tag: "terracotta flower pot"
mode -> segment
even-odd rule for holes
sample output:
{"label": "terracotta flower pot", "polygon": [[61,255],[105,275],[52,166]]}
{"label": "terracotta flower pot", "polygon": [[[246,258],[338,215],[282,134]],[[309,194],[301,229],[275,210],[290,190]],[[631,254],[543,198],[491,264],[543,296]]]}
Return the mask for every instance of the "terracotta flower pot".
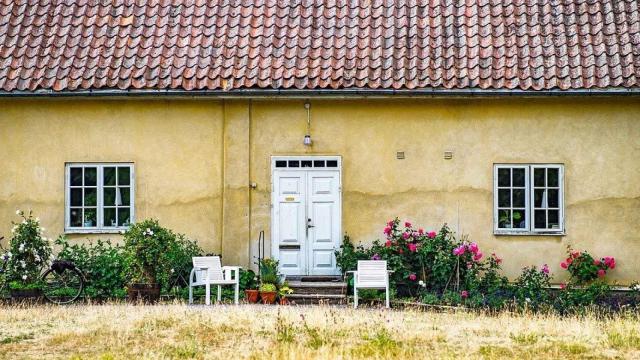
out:
{"label": "terracotta flower pot", "polygon": [[259,299],[259,291],[255,289],[247,289],[249,290],[245,290],[245,295],[247,302],[252,303],[257,303]]}
{"label": "terracotta flower pot", "polygon": [[157,303],[160,298],[160,284],[154,283],[136,283],[128,285],[127,289],[128,301],[132,303],[136,303],[141,301],[147,303]]}
{"label": "terracotta flower pot", "polygon": [[263,304],[274,304],[276,299],[277,293],[276,291],[272,291],[266,292],[260,291],[260,296],[262,300]]}
{"label": "terracotta flower pot", "polygon": [[289,299],[285,297],[281,297],[279,300],[280,305],[288,305],[290,304]]}

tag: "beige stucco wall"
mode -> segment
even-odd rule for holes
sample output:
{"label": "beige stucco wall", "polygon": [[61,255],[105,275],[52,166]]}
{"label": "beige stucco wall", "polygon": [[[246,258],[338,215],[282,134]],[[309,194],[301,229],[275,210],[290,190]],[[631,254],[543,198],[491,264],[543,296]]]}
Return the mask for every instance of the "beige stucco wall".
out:
{"label": "beige stucco wall", "polygon": [[[220,101],[147,101],[109,100],[101,101],[70,99],[66,100],[0,100],[0,235],[10,236],[11,220],[16,220],[15,209],[32,209],[40,218],[50,238],[64,232],[64,178],[65,162],[131,162],[135,163],[136,219],[154,217],[178,232],[186,233],[201,242],[207,249],[216,250],[221,247],[222,159],[223,108]],[[83,235],[69,235],[73,240],[99,237],[120,240],[120,235]]]}
{"label": "beige stucco wall", "polygon": [[[157,217],[165,224],[200,241],[206,251],[223,251],[224,261],[250,265],[256,252],[257,233],[263,229],[270,240],[270,156],[304,154],[342,155],[343,159],[343,229],[356,241],[368,242],[380,237],[384,222],[395,215],[436,230],[443,222],[481,244],[486,254],[494,252],[504,258],[504,271],[513,276],[525,265],[548,263],[558,273],[566,244],[617,258],[619,266],[611,275],[614,280],[629,282],[640,278],[640,191],[640,101],[633,98],[551,98],[371,100],[311,100],[313,148],[305,148],[301,143],[306,130],[306,114],[302,100],[91,100],[75,99],[61,100],[0,100],[0,140],[2,144],[0,187],[0,234],[8,235],[15,208],[34,208],[52,236],[63,231],[64,162],[73,161],[132,161],[136,163],[136,218]],[[493,163],[565,163],[566,236],[493,236]],[[453,150],[453,160],[443,160],[444,150]],[[405,151],[406,159],[396,160],[396,151]],[[250,181],[258,184],[255,190],[248,189]]]}

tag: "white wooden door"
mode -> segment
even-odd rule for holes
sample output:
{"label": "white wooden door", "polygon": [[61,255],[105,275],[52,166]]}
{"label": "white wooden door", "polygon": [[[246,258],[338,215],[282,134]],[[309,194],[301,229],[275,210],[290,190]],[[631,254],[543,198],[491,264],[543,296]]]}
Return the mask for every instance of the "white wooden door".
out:
{"label": "white wooden door", "polygon": [[274,255],[280,262],[280,272],[286,275],[302,275],[306,270],[306,205],[305,201],[306,183],[306,173],[302,171],[279,171],[274,173],[274,220],[272,218]]}
{"label": "white wooden door", "polygon": [[340,177],[338,171],[308,171],[307,176],[307,261],[309,275],[336,275],[336,264],[334,252],[339,246],[340,236]]}
{"label": "white wooden door", "polygon": [[341,225],[341,203],[340,170],[292,170],[288,169],[273,171],[273,185],[272,254],[280,263],[280,272],[287,275],[334,275],[339,273],[336,264],[334,251],[340,247]]}

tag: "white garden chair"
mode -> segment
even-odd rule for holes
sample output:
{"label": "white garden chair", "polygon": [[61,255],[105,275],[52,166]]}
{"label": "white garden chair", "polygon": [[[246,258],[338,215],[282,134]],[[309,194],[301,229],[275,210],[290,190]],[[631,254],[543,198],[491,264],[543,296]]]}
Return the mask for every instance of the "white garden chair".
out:
{"label": "white garden chair", "polygon": [[221,299],[221,285],[234,285],[235,289],[234,300],[236,306],[239,302],[239,288],[240,266],[221,266],[220,256],[209,256],[207,257],[192,257],[193,267],[189,277],[189,304],[193,304],[193,287],[198,286],[205,286],[205,304],[210,306],[210,285],[217,285],[217,297],[218,303]]}
{"label": "white garden chair", "polygon": [[383,260],[359,260],[357,266],[357,271],[348,271],[354,274],[354,308],[357,308],[358,304],[358,289],[378,289],[385,290],[386,300],[386,308],[390,308],[389,273],[393,272],[387,269],[387,262]]}

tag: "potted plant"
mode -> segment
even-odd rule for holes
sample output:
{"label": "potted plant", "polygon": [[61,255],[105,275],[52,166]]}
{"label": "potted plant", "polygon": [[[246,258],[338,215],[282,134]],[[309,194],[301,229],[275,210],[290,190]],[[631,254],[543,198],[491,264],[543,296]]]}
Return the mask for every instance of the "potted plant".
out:
{"label": "potted plant", "polygon": [[34,218],[31,211],[27,214],[20,210],[15,213],[22,217],[22,221],[18,223],[13,222],[12,235],[9,245],[9,250],[4,256],[7,260],[7,268],[6,278],[12,298],[21,299],[36,299],[42,296],[43,285],[40,276],[43,270],[48,266],[51,256],[51,246],[48,239],[43,235],[44,229],[40,225],[38,218]]}
{"label": "potted plant", "polygon": [[240,279],[240,287],[245,289],[245,295],[247,302],[252,303],[257,303],[259,299],[259,291],[257,285],[257,279],[255,273],[251,270],[246,270],[248,271],[241,270]]}
{"label": "potted plant", "polygon": [[264,283],[260,285],[259,289],[260,297],[262,300],[263,304],[274,304],[276,299],[277,292],[277,288],[275,284],[269,283]]}
{"label": "potted plant", "polygon": [[293,293],[293,289],[292,289],[285,283],[284,285],[279,288],[278,292],[280,305],[288,305],[289,303],[287,296]]}
{"label": "potted plant", "polygon": [[170,255],[177,242],[175,234],[171,230],[161,227],[157,220],[150,219],[131,225],[124,235],[124,248],[129,266],[129,276],[130,282],[127,287],[127,293],[129,301],[134,302],[142,301],[154,303],[158,301],[160,297],[161,285],[158,279],[163,276],[162,271],[168,271],[171,262]]}
{"label": "potted plant", "polygon": [[278,271],[278,261],[268,258],[259,260],[260,276],[260,296],[264,304],[274,304],[277,294],[277,286],[279,278]]}

